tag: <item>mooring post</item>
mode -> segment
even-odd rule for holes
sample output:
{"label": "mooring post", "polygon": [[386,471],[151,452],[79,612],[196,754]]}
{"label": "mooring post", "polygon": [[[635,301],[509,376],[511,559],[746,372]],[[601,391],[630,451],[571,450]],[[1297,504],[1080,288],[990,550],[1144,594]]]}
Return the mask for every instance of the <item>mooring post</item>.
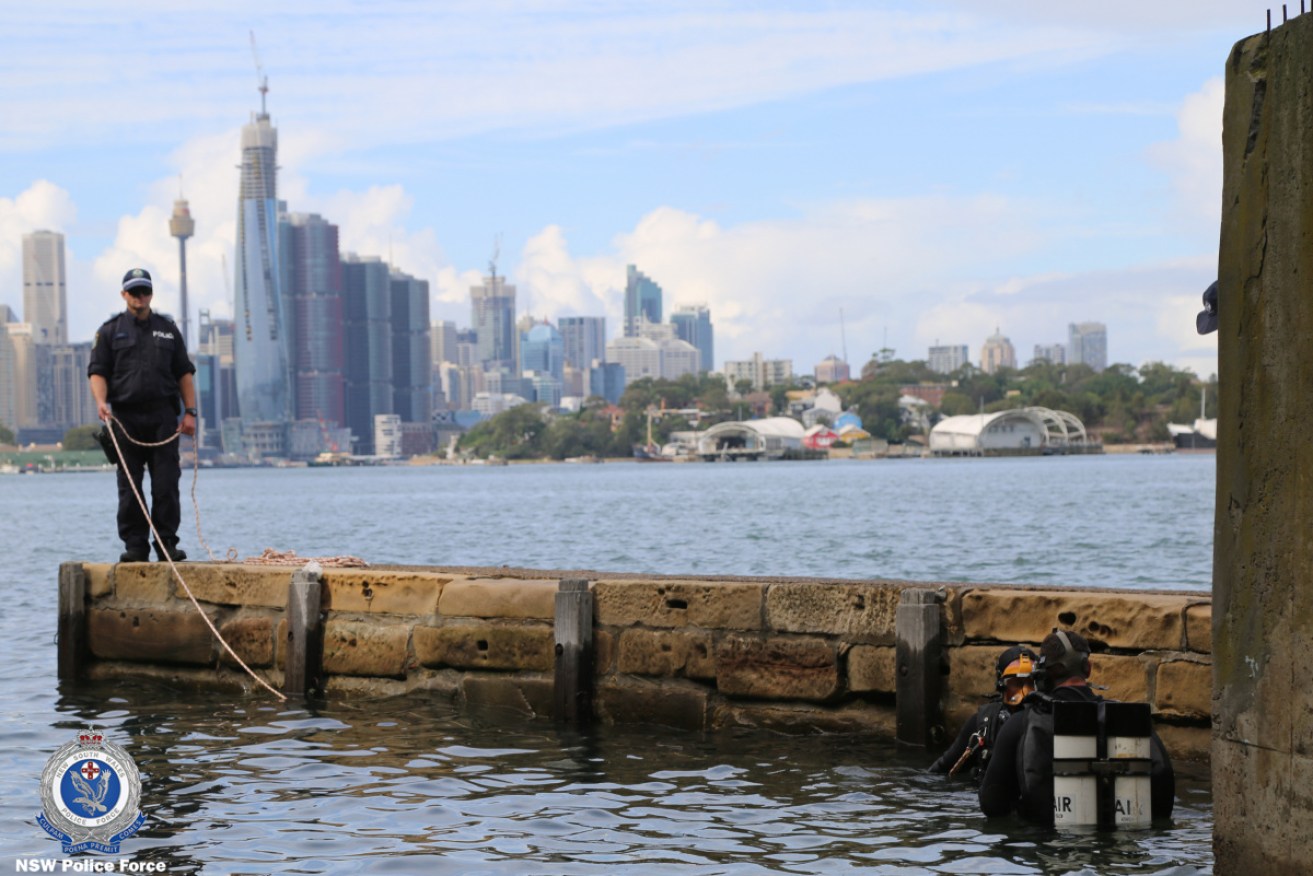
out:
{"label": "mooring post", "polygon": [[65,562],[60,565],[59,580],[59,610],[57,631],[58,645],[58,676],[60,680],[76,680],[81,674],[87,651],[86,633],[87,629],[86,601],[88,593],[88,576],[80,562]]}
{"label": "mooring post", "polygon": [[589,588],[589,581],[582,579],[561,579],[555,599],[554,634],[555,638],[554,717],[556,721],[573,725],[589,724],[592,716],[593,652],[593,595]]}
{"label": "mooring post", "polygon": [[323,637],[322,612],[322,594],[323,584],[321,570],[317,563],[311,563],[293,573],[289,587],[287,610],[287,644],[283,691],[290,696],[304,696],[306,691],[321,688]]}
{"label": "mooring post", "polygon": [[909,589],[902,592],[896,614],[896,738],[899,743],[924,747],[937,743],[944,737],[940,704],[942,642],[940,628],[940,596],[936,591],[925,589]]}

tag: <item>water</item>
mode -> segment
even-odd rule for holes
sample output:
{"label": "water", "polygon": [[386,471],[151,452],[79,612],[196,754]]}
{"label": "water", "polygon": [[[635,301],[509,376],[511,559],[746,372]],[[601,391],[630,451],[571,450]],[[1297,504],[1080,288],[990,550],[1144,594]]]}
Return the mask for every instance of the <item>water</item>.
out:
{"label": "water", "polygon": [[[985,822],[968,787],[920,772],[933,756],[869,740],[748,734],[689,734],[662,728],[605,728],[577,737],[514,714],[463,714],[430,699],[334,700],[309,709],[276,705],[259,696],[198,694],[145,683],[60,688],[55,678],[56,571],[61,559],[107,560],[116,557],[111,474],[0,477],[7,561],[0,570],[0,662],[0,873],[17,857],[59,858],[57,845],[36,827],[39,775],[49,753],[91,721],[128,749],[141,768],[147,827],[124,845],[125,856],[169,863],[171,873],[426,873],[561,874],[956,873],[1191,874],[1211,872],[1211,806],[1206,769],[1178,763],[1178,803],[1173,825],[1144,833],[1060,838],[1010,819]],[[202,471],[198,490],[206,536],[217,550],[294,549],[303,556],[352,553],[376,563],[502,565],[675,573],[800,575],[1208,589],[1210,578],[1213,458],[1209,456],[719,465],[562,465],[456,468]],[[198,556],[188,510],[184,484],[184,546]]]}

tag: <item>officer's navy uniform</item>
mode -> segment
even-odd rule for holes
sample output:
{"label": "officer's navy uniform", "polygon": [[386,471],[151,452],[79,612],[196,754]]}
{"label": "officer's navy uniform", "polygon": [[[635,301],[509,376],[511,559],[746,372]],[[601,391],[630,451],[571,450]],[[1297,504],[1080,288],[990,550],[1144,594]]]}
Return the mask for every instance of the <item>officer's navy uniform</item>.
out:
{"label": "officer's navy uniform", "polygon": [[176,440],[155,448],[141,447],[124,437],[123,430],[142,443],[161,441],[176,433],[183,404],[178,381],[196,370],[188,356],[181,332],[172,320],[152,311],[145,320],[138,320],[127,310],[106,321],[96,332],[87,373],[103,377],[108,384],[107,401],[120,425],[115,434],[127,465],[118,467],[118,531],[129,553],[147,555],[151,532],[128,478],[141,490],[144,472],[149,467],[151,486],[151,514],[164,546],[172,552],[176,545],[181,513],[178,488],[180,477],[179,445]]}

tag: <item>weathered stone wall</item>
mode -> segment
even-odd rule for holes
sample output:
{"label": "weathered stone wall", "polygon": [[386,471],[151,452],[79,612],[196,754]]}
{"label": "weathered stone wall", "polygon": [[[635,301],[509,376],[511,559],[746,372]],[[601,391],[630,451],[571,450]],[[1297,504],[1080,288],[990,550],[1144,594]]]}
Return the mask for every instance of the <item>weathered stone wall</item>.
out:
{"label": "weathered stone wall", "polygon": [[1223,136],[1224,169],[1219,281],[1219,355],[1220,389],[1214,555],[1216,723],[1212,755],[1217,873],[1307,874],[1313,853],[1313,689],[1308,682],[1313,638],[1313,531],[1313,416],[1313,15],[1301,15],[1288,23],[1236,44],[1227,64]]}
{"label": "weathered stone wall", "polygon": [[[594,574],[595,714],[602,721],[652,723],[702,729],[742,726],[894,735],[895,724],[897,609],[903,589],[934,587],[897,581],[806,581],[736,578],[720,580]],[[500,706],[550,716],[554,665],[554,607],[560,573],[514,570],[422,569],[325,570],[323,667],[330,691],[396,692],[427,689],[465,706]],[[1119,698],[1152,702],[1161,733],[1175,756],[1197,758],[1207,754],[1210,682],[1211,604],[1206,595],[947,585],[938,587],[943,635],[942,738],[951,735],[993,689],[994,662],[1002,648],[1021,641],[1035,646],[1055,625],[1080,630],[1096,644],[1095,680]],[[166,565],[85,565],[90,585],[87,631],[91,676],[148,672],[183,682],[246,684],[230,656],[222,654]],[[277,686],[282,681],[290,568],[191,563],[182,568],[192,592],[239,656]]]}

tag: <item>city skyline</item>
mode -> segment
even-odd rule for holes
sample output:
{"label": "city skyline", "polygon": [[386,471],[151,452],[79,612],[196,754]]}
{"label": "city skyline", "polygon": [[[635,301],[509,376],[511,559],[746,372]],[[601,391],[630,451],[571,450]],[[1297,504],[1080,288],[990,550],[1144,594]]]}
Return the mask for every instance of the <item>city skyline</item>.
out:
{"label": "city skyline", "polygon": [[[1206,376],[1215,371],[1215,340],[1192,335],[1199,294],[1216,271],[1221,75],[1230,44],[1262,27],[1264,7],[1246,2],[1106,6],[1072,11],[1024,2],[999,10],[941,4],[720,6],[634,11],[623,5],[548,3],[532,16],[513,8],[452,6],[415,15],[387,3],[368,13],[289,4],[272,20],[255,4],[193,14],[119,4],[16,14],[0,41],[29,78],[2,98],[16,124],[0,142],[0,301],[16,308],[20,235],[47,228],[67,234],[70,341],[86,337],[118,304],[114,284],[126,267],[144,264],[158,276],[160,310],[177,311],[176,247],[166,224],[179,194],[190,200],[197,233],[187,244],[191,309],[232,316],[221,263],[234,267],[233,154],[243,120],[260,106],[248,32],[254,26],[269,82],[268,111],[280,131],[280,195],[294,211],[319,213],[341,226],[343,251],[376,253],[431,285],[433,318],[466,322],[468,296],[501,233],[504,275],[520,292],[522,313],[605,316],[613,336],[623,324],[624,268],[634,263],[663,287],[667,311],[705,303],[716,316],[718,366],[759,352],[794,360],[801,374],[846,345],[854,371],[886,344],[904,359],[924,358],[930,345],[966,343],[978,355],[982,325],[1001,325],[1020,351],[1059,340],[1070,322],[1095,319],[1109,326],[1108,362],[1166,361]],[[115,64],[94,34],[121,17],[151,32],[132,65]]]}

